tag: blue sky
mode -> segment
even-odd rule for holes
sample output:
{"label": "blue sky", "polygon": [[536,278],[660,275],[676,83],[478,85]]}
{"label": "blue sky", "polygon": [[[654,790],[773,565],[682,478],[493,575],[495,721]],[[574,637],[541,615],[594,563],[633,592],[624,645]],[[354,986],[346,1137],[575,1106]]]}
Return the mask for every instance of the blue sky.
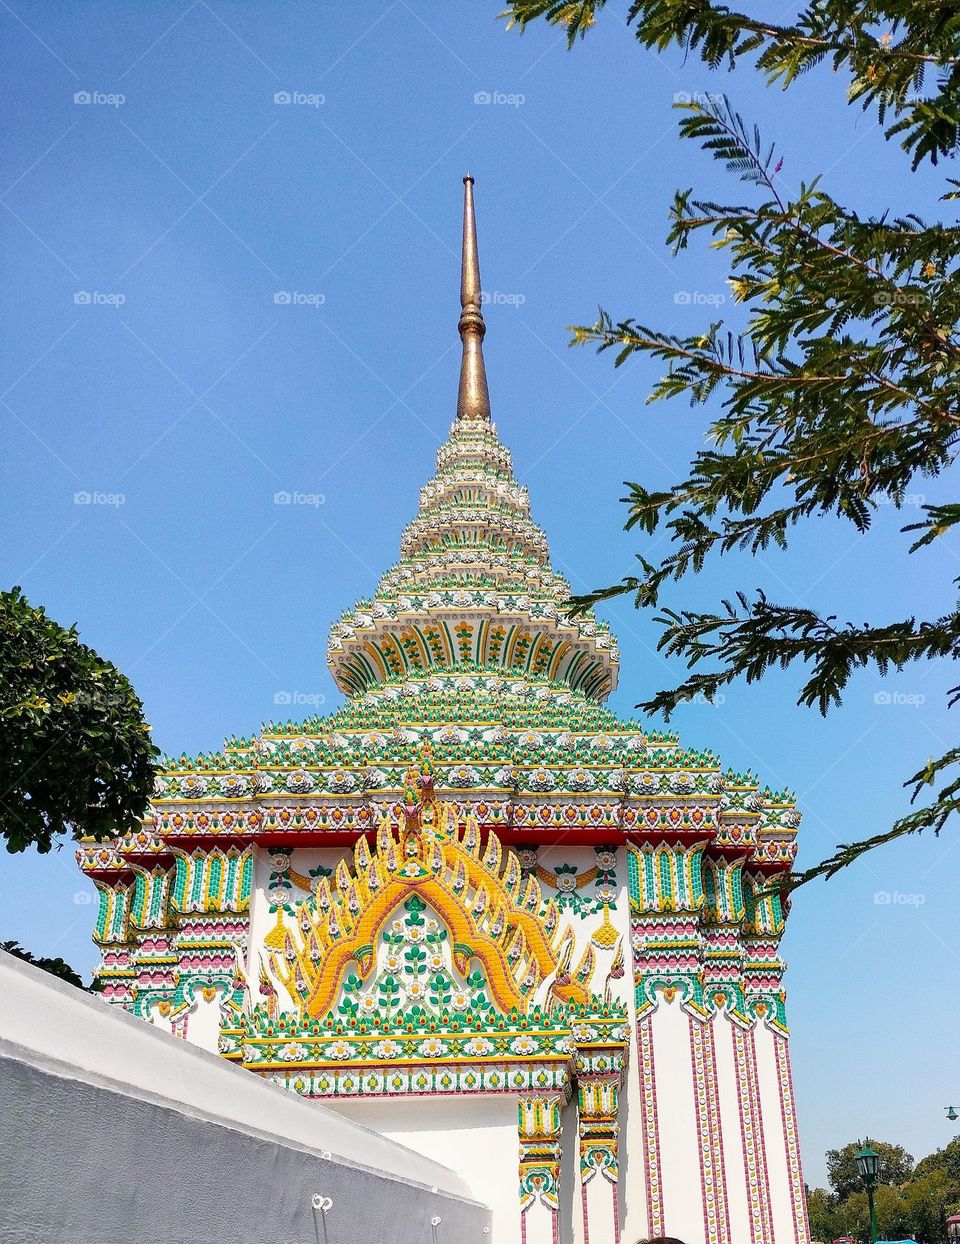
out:
{"label": "blue sky", "polygon": [[[663,548],[621,532],[623,479],[668,487],[702,440],[705,413],[678,403],[643,406],[657,368],[644,360],[614,372],[610,358],[566,349],[565,324],[592,322],[597,306],[681,333],[730,313],[722,259],[699,246],[674,261],[663,244],[668,203],[678,186],[734,201],[748,194],[677,134],[676,93],[723,90],[781,151],[786,189],[823,172],[828,191],[863,211],[940,213],[941,173],[914,174],[869,117],[845,107],[841,77],[816,71],[786,96],[764,88],[749,71],[711,75],[697,61],[643,53],[613,11],[572,55],[548,28],[506,34],[491,3],[355,0],[353,4],[93,3],[76,6],[18,1],[3,8],[3,314],[2,582],[15,583],[133,678],[163,750],[195,752],[257,728],[283,691],[340,703],[323,658],[329,624],[389,566],[454,412],[459,343],[456,334],[461,175],[475,173],[483,281],[488,294],[486,355],[495,418],[550,539],[555,565],[581,590],[620,578],[636,552]],[[959,1097],[955,833],[898,844],[797,895],[785,943],[795,1068],[808,1180],[823,1182],[822,1151],[863,1133],[903,1143],[918,1157],[951,1139],[941,1106]],[[871,674],[853,679],[844,708],[825,720],[797,707],[794,675],[729,691],[722,705],[686,705],[673,722],[684,738],[797,793],[803,813],[801,864],[885,826],[907,806],[901,779],[950,743],[944,696],[950,672],[922,668],[881,683]],[[904,561],[903,517],[884,509],[867,537],[827,520],[800,534],[789,553],[727,559],[672,595],[672,603],[708,605],[737,588],[766,587],[771,595],[861,622],[952,609],[957,552],[950,546]],[[0,856],[1,935],[91,969],[89,890],[66,847],[56,855]],[[606,610],[622,642],[622,676],[611,706],[622,712],[681,673],[656,654],[654,622],[621,603]],[[317,504],[275,505],[275,492],[311,494]],[[929,501],[946,494],[924,480],[915,490]]]}

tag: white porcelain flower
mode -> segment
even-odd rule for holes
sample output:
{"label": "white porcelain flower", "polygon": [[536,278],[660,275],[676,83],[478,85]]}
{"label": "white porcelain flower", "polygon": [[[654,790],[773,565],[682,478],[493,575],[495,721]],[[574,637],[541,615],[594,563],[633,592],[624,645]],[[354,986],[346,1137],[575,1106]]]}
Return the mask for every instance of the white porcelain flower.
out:
{"label": "white porcelain flower", "polygon": [[306,1047],[297,1042],[290,1042],[279,1048],[277,1052],[280,1059],[287,1061],[299,1061],[306,1057],[307,1053]]}
{"label": "white porcelain flower", "polygon": [[538,1046],[528,1034],[522,1034],[511,1041],[509,1047],[514,1054],[521,1055],[530,1055],[536,1052]]}
{"label": "white porcelain flower", "polygon": [[493,1043],[487,1039],[482,1037],[475,1037],[465,1043],[463,1049],[465,1054],[472,1057],[482,1057],[491,1053],[494,1049]]}
{"label": "white porcelain flower", "polygon": [[344,770],[337,770],[332,773],[328,780],[328,785],[330,790],[335,793],[347,793],[353,790],[356,785],[356,778],[351,772]]}
{"label": "white porcelain flower", "polygon": [[286,777],[286,786],[289,791],[293,793],[307,793],[314,789],[315,781],[313,775],[303,770],[297,770]]}
{"label": "white porcelain flower", "polygon": [[337,1060],[344,1060],[350,1057],[352,1050],[350,1043],[341,1039],[325,1047],[324,1054],[329,1058]]}
{"label": "white porcelain flower", "polygon": [[373,1046],[372,1052],[377,1058],[390,1059],[395,1058],[401,1055],[402,1051],[401,1045],[397,1042],[391,1039],[384,1039]]}
{"label": "white porcelain flower", "polygon": [[418,1052],[421,1056],[434,1058],[446,1055],[450,1047],[438,1038],[434,1037],[430,1037],[419,1043]]}

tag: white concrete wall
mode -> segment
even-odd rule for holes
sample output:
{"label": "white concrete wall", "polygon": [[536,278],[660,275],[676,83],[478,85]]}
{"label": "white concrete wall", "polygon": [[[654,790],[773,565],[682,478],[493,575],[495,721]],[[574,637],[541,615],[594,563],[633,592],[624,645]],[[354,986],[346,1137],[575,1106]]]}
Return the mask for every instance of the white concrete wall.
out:
{"label": "white concrete wall", "polygon": [[344,1159],[392,1177],[431,1186],[453,1197],[472,1197],[468,1184],[442,1158],[432,1159],[347,1121],[338,1113],[292,1094],[129,1015],[125,1011],[0,951],[0,1048],[9,1056],[37,1066],[53,1067],[74,1079],[146,1100],[162,1102],[194,1117],[212,1120],[257,1135],[275,1138],[317,1151],[322,1148]]}

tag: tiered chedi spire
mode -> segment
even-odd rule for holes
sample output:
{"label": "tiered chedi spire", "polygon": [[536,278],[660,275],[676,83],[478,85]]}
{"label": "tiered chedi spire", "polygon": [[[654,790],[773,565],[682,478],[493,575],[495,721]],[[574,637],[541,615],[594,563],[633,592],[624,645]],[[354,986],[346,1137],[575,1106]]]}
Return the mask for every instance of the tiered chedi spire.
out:
{"label": "tiered chedi spire", "polygon": [[616,644],[605,625],[590,616],[568,617],[569,583],[550,568],[546,536],[530,517],[528,492],[515,480],[509,451],[500,443],[492,420],[482,346],[486,329],[483,318],[472,176],[465,177],[459,330],[462,354],[456,418],[448,441],[437,450],[437,475],[421,490],[419,514],[402,534],[400,562],[382,577],[372,600],[361,601],[332,627],[327,660],[338,686],[348,695],[377,694],[385,684],[428,674],[460,677],[498,672],[515,678],[565,684],[593,699],[603,699],[615,686],[619,659]]}

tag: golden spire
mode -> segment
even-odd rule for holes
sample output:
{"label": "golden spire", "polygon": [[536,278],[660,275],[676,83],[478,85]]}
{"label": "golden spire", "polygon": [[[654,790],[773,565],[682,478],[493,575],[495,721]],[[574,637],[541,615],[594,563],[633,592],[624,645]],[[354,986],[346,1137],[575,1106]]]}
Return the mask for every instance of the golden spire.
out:
{"label": "golden spire", "polygon": [[458,326],[463,348],[457,407],[457,418],[477,418],[490,419],[490,404],[482,348],[485,327],[481,310],[481,292],[473,191],[474,178],[468,173],[464,178],[464,209],[460,300],[462,308]]}

